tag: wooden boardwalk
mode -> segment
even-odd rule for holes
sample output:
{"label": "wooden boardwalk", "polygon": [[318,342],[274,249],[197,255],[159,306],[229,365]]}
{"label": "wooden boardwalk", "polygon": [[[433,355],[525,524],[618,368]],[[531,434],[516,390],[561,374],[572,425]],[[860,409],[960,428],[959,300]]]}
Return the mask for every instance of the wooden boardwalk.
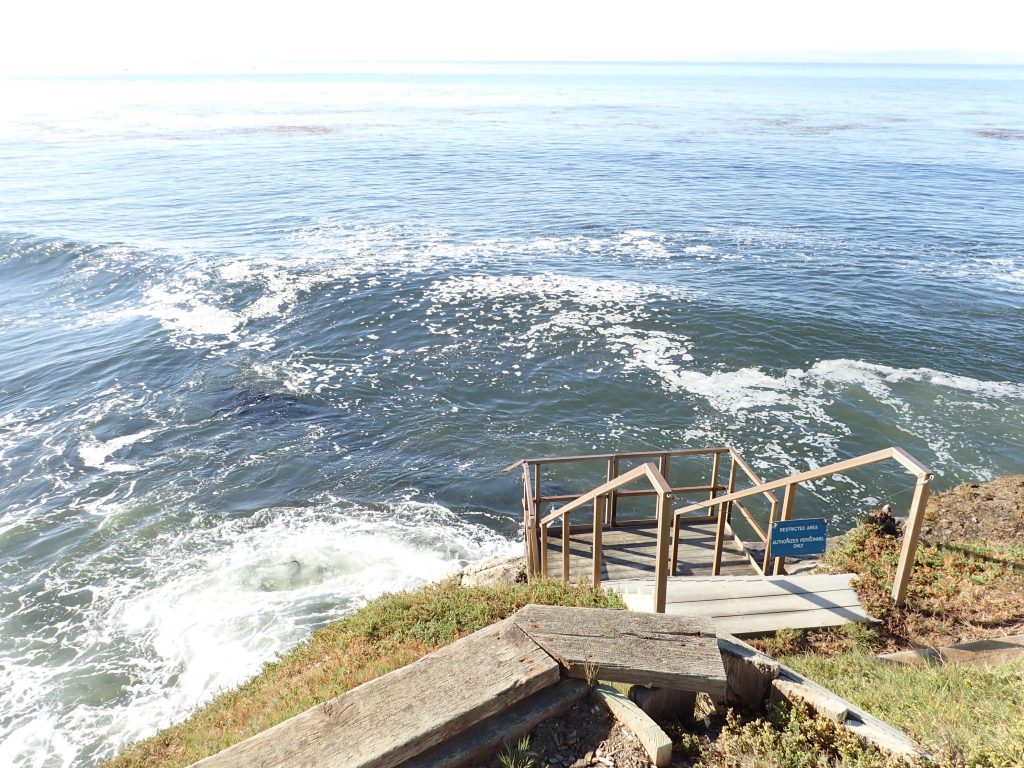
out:
{"label": "wooden boardwalk", "polygon": [[[852,574],[822,574],[779,577],[741,576],[698,577],[673,577],[669,580],[666,610],[668,614],[710,618],[717,631],[738,636],[756,634],[786,628],[798,629],[835,626],[851,622],[872,622],[851,585]],[[653,582],[648,579],[621,579],[604,584],[605,588],[619,592],[630,609],[636,611],[653,611]]]}
{"label": "wooden boardwalk", "polygon": [[[653,521],[648,524],[605,528],[602,533],[602,581],[653,577],[655,572],[657,529]],[[692,576],[711,576],[715,544],[715,520],[708,517],[708,522],[681,526],[677,575]],[[593,535],[589,530],[585,532],[573,532],[570,536],[570,581],[590,582],[592,578],[592,557]],[[723,547],[721,573],[733,575],[752,575],[757,574],[745,554],[729,538]],[[560,528],[552,526],[548,543],[548,572],[554,579],[561,575],[562,551]]]}

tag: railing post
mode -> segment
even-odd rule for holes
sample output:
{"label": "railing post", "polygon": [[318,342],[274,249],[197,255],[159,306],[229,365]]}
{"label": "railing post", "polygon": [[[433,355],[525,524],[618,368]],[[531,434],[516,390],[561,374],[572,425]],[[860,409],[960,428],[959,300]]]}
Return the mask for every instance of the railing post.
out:
{"label": "railing post", "polygon": [[570,544],[571,540],[569,518],[569,513],[567,512],[562,515],[562,560],[563,582],[569,583],[570,579]]}
{"label": "railing post", "polygon": [[540,556],[540,572],[543,579],[548,577],[548,525],[540,525],[540,532],[541,549]]}
{"label": "railing post", "polygon": [[602,530],[606,497],[595,497],[593,507],[592,559],[592,569],[593,585],[595,589],[599,588],[601,583],[602,537]]}
{"label": "railing post", "polygon": [[523,465],[523,496],[522,501],[524,517],[524,544],[527,566],[528,577],[533,577],[538,573],[539,565],[538,561],[539,557],[536,536],[536,531],[538,519],[533,501],[530,495],[529,469],[527,465]]}
{"label": "railing post", "polygon": [[[604,524],[611,526],[613,511],[617,494],[614,489],[609,495],[609,500],[605,507],[605,517]],[[614,457],[610,457],[607,462],[606,480],[610,482],[615,478],[617,470],[616,462]]]}
{"label": "railing post", "polygon": [[526,500],[525,493],[526,490],[524,486],[524,496],[522,500],[523,520],[524,551],[526,562],[528,576],[534,576],[534,567],[533,554],[530,535],[530,521],[529,506]]}
{"label": "railing post", "polygon": [[541,501],[542,496],[541,489],[541,463],[534,464],[534,509],[539,519],[541,516]]}
{"label": "railing post", "polygon": [[[727,489],[727,494],[732,494],[735,490],[738,466],[735,457],[731,456],[728,482]],[[731,521],[731,514],[732,502],[726,502],[726,519]]]}
{"label": "railing post", "polygon": [[905,526],[901,552],[896,571],[892,594],[895,605],[900,606],[904,604],[916,554],[920,532],[928,499],[930,492],[931,476],[927,475],[918,479]]}
{"label": "railing post", "polygon": [[665,493],[658,493],[659,504],[655,583],[654,608],[656,613],[664,613],[666,609],[666,601],[669,570],[669,536],[672,517],[672,495]]}
{"label": "railing post", "polygon": [[771,527],[776,518],[778,507],[778,500],[772,500],[771,505],[767,528],[767,539],[765,543],[765,551],[761,569],[762,575],[767,575],[771,567]]}
{"label": "railing post", "polygon": [[[726,522],[731,512],[731,501],[719,505],[719,509],[716,529],[715,544],[712,567],[712,576],[720,575],[721,562],[724,543]],[[735,488],[737,469],[737,462],[731,456],[727,495],[733,493]],[[709,513],[714,508],[709,506]]]}
{"label": "railing post", "polygon": [[680,535],[680,521],[679,517],[673,514],[673,533],[672,544],[671,567],[671,576],[677,575],[679,541]]}
{"label": "railing post", "polygon": [[[713,461],[711,475],[711,489],[709,499],[713,499],[717,494],[717,481],[719,472],[720,458],[720,454],[716,451],[713,455]],[[710,506],[708,514],[712,514]]]}
{"label": "railing post", "polygon": [[[785,521],[790,519],[795,499],[797,483],[791,483],[786,486],[779,520]],[[774,562],[773,575],[782,575],[785,557],[774,558]],[[771,535],[771,531],[769,527],[768,534],[768,545],[770,548]]]}
{"label": "railing post", "polygon": [[[539,522],[541,518],[541,464],[539,461],[534,467],[534,513],[537,517]],[[542,556],[547,558],[547,552]]]}
{"label": "railing post", "polygon": [[720,504],[718,508],[718,516],[716,526],[715,541],[712,568],[712,576],[720,575],[722,552],[724,541],[727,502],[726,504]]}

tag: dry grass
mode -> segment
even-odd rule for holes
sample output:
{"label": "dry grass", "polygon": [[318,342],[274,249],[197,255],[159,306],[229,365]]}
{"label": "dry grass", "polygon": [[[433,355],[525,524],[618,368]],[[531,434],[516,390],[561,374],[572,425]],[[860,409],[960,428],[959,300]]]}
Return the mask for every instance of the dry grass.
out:
{"label": "dry grass", "polygon": [[441,646],[506,617],[527,603],[598,607],[623,607],[617,598],[589,588],[541,580],[533,583],[491,587],[465,588],[449,583],[430,585],[413,591],[381,597],[356,612],[321,629],[289,653],[265,666],[262,672],[245,685],[220,694],[181,723],[129,747],[105,766],[112,768],[168,768],[188,765],[367,681],[405,665]]}
{"label": "dry grass", "polygon": [[936,756],[936,766],[1024,766],[1024,661],[987,669],[951,665],[923,669],[886,665],[876,660],[874,653],[916,647],[937,647],[972,640],[1018,633],[1024,630],[1024,553],[1019,546],[974,544],[955,541],[922,543],[919,549],[905,607],[892,606],[890,591],[902,540],[876,517],[847,534],[839,544],[830,548],[821,566],[825,571],[858,573],[857,591],[869,612],[881,620],[877,628],[851,624],[839,629],[782,632],[755,642],[762,650],[913,736]]}
{"label": "dry grass", "polygon": [[754,642],[765,654],[778,655],[813,652],[828,656],[859,650],[882,652],[923,647],[934,647],[1024,632],[1024,550],[1018,545],[1006,546],[974,544],[962,542],[922,542],[918,551],[905,607],[894,607],[890,594],[902,540],[870,520],[848,533],[838,544],[829,548],[819,570],[838,573],[852,572],[860,577],[855,587],[867,611],[881,621],[876,628],[850,624],[846,628],[798,632],[786,632]]}
{"label": "dry grass", "polygon": [[822,566],[833,572],[852,572],[860,575],[857,590],[866,608],[882,621],[878,638],[887,648],[937,646],[1015,633],[1024,629],[1024,551],[1018,546],[979,545],[961,542],[933,543],[923,542],[919,547],[905,607],[895,608],[889,595],[899,554],[900,539],[880,534],[875,526],[867,523],[850,532],[838,547],[831,548]]}

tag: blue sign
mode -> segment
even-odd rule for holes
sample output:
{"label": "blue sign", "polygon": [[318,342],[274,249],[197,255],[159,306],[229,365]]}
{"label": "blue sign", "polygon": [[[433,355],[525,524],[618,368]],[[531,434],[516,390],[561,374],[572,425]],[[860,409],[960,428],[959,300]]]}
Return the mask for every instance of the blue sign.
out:
{"label": "blue sign", "polygon": [[826,548],[827,532],[827,527],[824,519],[816,518],[773,522],[770,529],[771,552],[772,557],[801,557],[824,552]]}

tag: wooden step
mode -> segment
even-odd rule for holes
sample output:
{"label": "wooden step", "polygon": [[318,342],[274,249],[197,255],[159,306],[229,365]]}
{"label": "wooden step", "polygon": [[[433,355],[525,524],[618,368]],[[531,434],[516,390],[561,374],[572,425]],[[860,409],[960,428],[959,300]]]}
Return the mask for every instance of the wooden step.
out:
{"label": "wooden step", "polygon": [[560,680],[559,664],[526,635],[510,618],[481,630],[385,676],[370,681],[195,764],[204,768],[265,768],[285,766],[308,768],[375,768],[400,764],[443,742],[467,728],[501,712]]}
{"label": "wooden step", "polygon": [[[850,622],[869,622],[874,621],[863,608],[856,593],[851,586],[852,574],[817,574],[782,577],[732,576],[708,577],[674,577],[668,581],[666,613],[672,615],[699,616],[711,619],[719,632],[737,635],[757,634],[785,628],[800,629],[841,625]],[[626,580],[608,583],[608,588],[620,592],[629,609],[637,611],[652,611],[653,581]]]}
{"label": "wooden step", "polygon": [[925,648],[879,655],[879,659],[884,662],[921,667],[933,664],[955,663],[976,666],[994,666],[1015,659],[1024,657],[1024,635],[1016,635],[970,642],[937,648]]}
{"label": "wooden step", "polygon": [[[670,577],[667,586],[667,599],[682,602],[694,599],[709,600],[742,597],[765,597],[778,595],[799,594],[850,588],[854,574],[815,574],[791,576],[754,576],[726,575],[714,577]],[[654,582],[650,579],[628,579],[604,582],[602,586],[606,589],[624,594],[653,594]]]}
{"label": "wooden step", "polygon": [[512,743],[530,732],[543,721],[562,714],[590,693],[590,686],[582,680],[565,680],[535,694],[503,712],[498,714],[439,745],[419,756],[401,764],[401,768],[455,768],[471,763],[480,763],[505,744]]}
{"label": "wooden step", "polygon": [[560,685],[560,676],[618,681],[724,695],[727,678],[715,634],[707,619],[591,608],[528,605],[512,616],[431,653],[412,664],[375,679],[194,764],[203,768],[382,768],[386,766],[454,766],[496,746],[501,739],[524,731],[585,695],[588,685],[575,680]]}
{"label": "wooden step", "polygon": [[582,678],[596,675],[602,680],[718,694],[725,694],[726,678],[713,626],[707,619],[604,609],[528,605],[513,616],[520,628],[535,642],[559,662],[569,677]]}

